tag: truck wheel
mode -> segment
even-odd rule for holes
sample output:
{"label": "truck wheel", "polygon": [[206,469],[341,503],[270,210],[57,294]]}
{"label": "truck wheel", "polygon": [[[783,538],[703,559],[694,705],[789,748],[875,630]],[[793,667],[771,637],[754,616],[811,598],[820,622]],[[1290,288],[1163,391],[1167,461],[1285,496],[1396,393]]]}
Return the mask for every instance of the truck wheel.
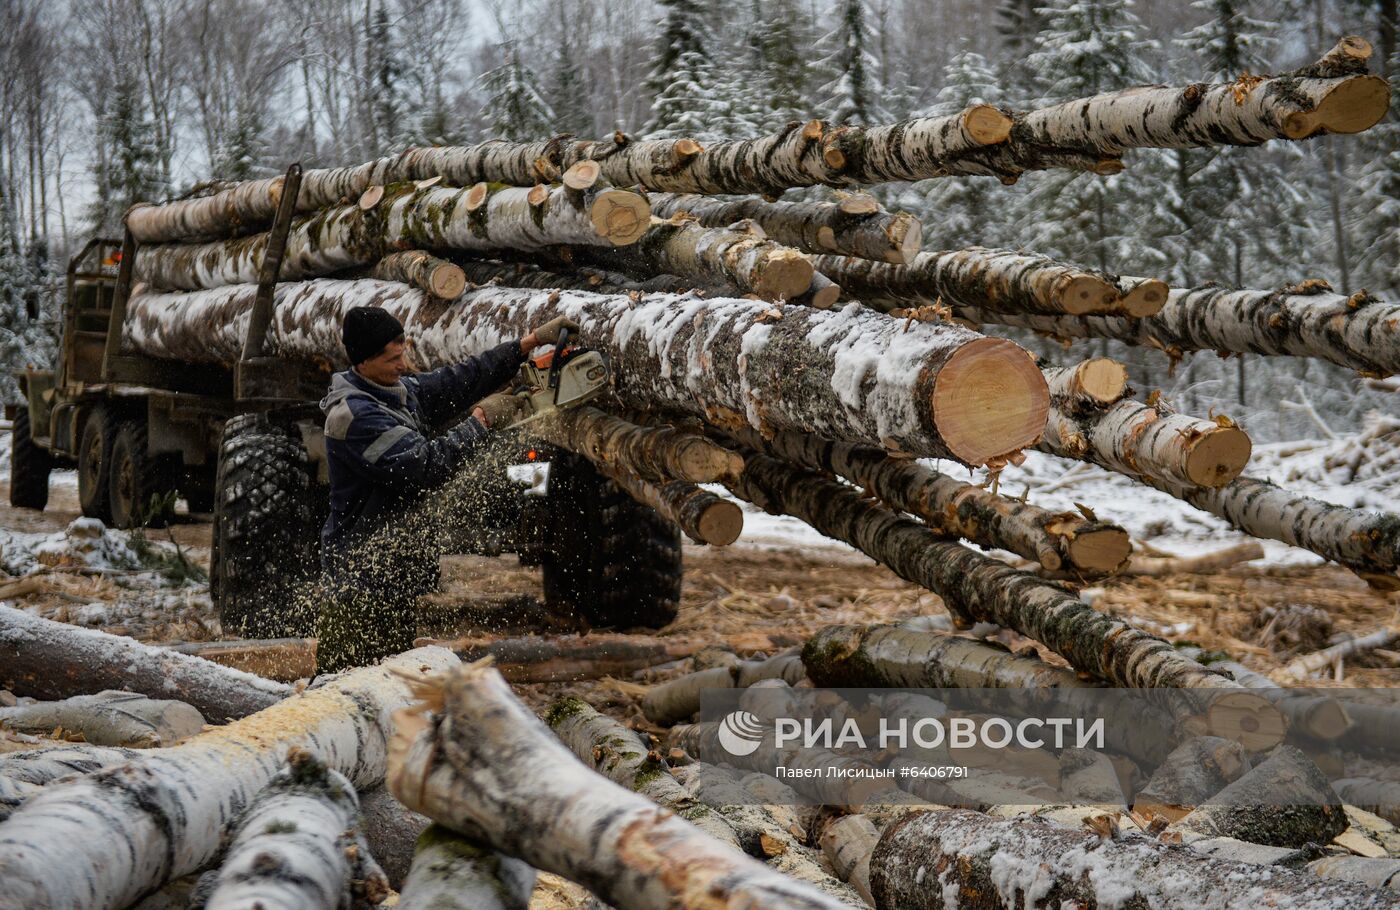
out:
{"label": "truck wheel", "polygon": [[682,568],[681,534],[678,527],[627,495],[580,456],[565,453],[551,461],[545,513],[543,579],[546,602],[570,609],[594,626],[661,628],[676,617],[681,594]]}
{"label": "truck wheel", "polygon": [[48,451],[33,442],[28,407],[21,407],[12,424],[12,447],[10,467],[10,504],[15,507],[43,510],[47,504],[49,492],[49,476],[52,469],[52,458]]}
{"label": "truck wheel", "polygon": [[78,480],[80,508],[83,515],[110,522],[110,458],[116,427],[116,420],[105,407],[100,405],[92,409],[85,423],[80,443],[78,463]]}
{"label": "truck wheel", "polygon": [[244,414],[228,421],[224,429],[217,470],[215,513],[217,581],[211,584],[224,630],[252,638],[298,637],[313,634],[316,604],[308,584],[319,573],[319,516],[307,455],[300,435],[292,428],[280,426],[263,414]]}
{"label": "truck wheel", "polygon": [[145,526],[164,527],[173,515],[173,482],[178,468],[169,457],[151,457],[148,453],[147,428],[142,421],[127,421],[119,425],[112,445],[109,482],[110,513],[114,527],[128,529]]}

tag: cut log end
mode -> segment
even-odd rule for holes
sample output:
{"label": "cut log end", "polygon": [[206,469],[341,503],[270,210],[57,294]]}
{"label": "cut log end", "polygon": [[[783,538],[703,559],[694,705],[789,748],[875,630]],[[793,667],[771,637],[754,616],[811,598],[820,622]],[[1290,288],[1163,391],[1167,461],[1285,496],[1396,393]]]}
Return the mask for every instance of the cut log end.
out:
{"label": "cut log end", "polygon": [[386,189],[381,185],[374,185],[366,189],[359,197],[358,204],[359,208],[363,211],[367,211],[372,209],[380,202],[384,195]]}
{"label": "cut log end", "polygon": [[1100,176],[1112,176],[1120,173],[1125,169],[1125,165],[1120,158],[1104,158],[1096,162],[1092,167],[1092,172]]}
{"label": "cut log end", "polygon": [[1128,382],[1127,370],[1123,364],[1110,358],[1093,358],[1079,364],[1075,369],[1075,378],[1076,392],[1100,404],[1108,405],[1116,402],[1124,396]]}
{"label": "cut log end", "polygon": [[1076,569],[1087,574],[1109,574],[1123,566],[1132,553],[1131,539],[1125,530],[1116,528],[1096,528],[1078,533],[1067,545],[1067,554],[1070,562]]}
{"label": "cut log end", "polygon": [[684,163],[698,155],[703,151],[703,146],[695,140],[690,138],[683,138],[676,140],[672,148],[675,158],[678,163]]}
{"label": "cut log end", "polygon": [[433,269],[429,277],[430,292],[436,297],[444,299],[454,299],[464,292],[466,285],[465,271],[457,266],[449,263],[445,263]]}
{"label": "cut log end", "polygon": [[1213,698],[1205,716],[1209,734],[1237,743],[1249,752],[1258,752],[1270,749],[1282,742],[1288,729],[1288,722],[1278,707],[1253,690],[1226,691]]}
{"label": "cut log end", "polygon": [[1044,429],[1050,404],[1047,381],[1023,348],[1002,339],[983,338],[961,346],[938,373],[931,402],[933,420],[950,454],[969,465],[981,465],[1034,444]]}
{"label": "cut log end", "polygon": [[1108,282],[1094,275],[1077,275],[1065,284],[1060,295],[1060,303],[1065,312],[1071,315],[1080,315],[1111,310],[1118,295],[1117,290]]}
{"label": "cut log end", "polygon": [[1286,118],[1282,129],[1289,139],[1303,139],[1321,132],[1349,134],[1365,131],[1378,123],[1387,113],[1390,101],[1389,86],[1385,79],[1374,75],[1363,75],[1345,80],[1330,90],[1314,110],[1294,112]]}
{"label": "cut log end", "polygon": [[1191,482],[1204,487],[1217,488],[1225,486],[1238,477],[1248,462],[1252,449],[1251,439],[1244,431],[1236,427],[1217,427],[1201,435],[1190,444],[1184,471]]}
{"label": "cut log end", "polygon": [[902,230],[904,236],[890,239],[898,241],[887,257],[887,261],[896,264],[908,264],[922,249],[922,223],[913,217],[902,214],[892,227],[896,230]]}
{"label": "cut log end", "polygon": [[601,175],[601,166],[597,161],[586,159],[575,163],[564,172],[562,179],[564,186],[574,190],[584,190],[596,185]]}
{"label": "cut log end", "polygon": [[467,211],[472,212],[478,211],[484,207],[490,194],[490,188],[488,184],[484,182],[478,182],[469,189],[465,199],[465,203]]}
{"label": "cut log end", "polygon": [[1121,307],[1128,315],[1137,318],[1143,318],[1155,315],[1161,310],[1167,301],[1169,289],[1167,283],[1153,279],[1141,282],[1123,297]]}
{"label": "cut log end", "polygon": [[842,290],[840,286],[828,280],[818,282],[815,275],[809,288],[809,292],[802,302],[814,308],[824,310],[830,309],[839,301]]}
{"label": "cut log end", "polygon": [[650,226],[650,206],[646,199],[639,194],[627,191],[610,189],[599,194],[593,201],[590,211],[590,217],[595,228],[601,236],[616,246],[626,246],[637,242]]}
{"label": "cut log end", "polygon": [[543,184],[537,184],[532,187],[527,195],[527,203],[533,207],[538,207],[543,205],[548,200],[550,193],[549,188]]}
{"label": "cut log end", "polygon": [[726,500],[713,503],[705,509],[698,522],[698,529],[702,538],[711,546],[726,546],[735,542],[743,531],[743,512],[738,504]]}
{"label": "cut log end", "polygon": [[856,194],[843,198],[838,204],[839,210],[843,213],[849,215],[868,215],[877,213],[880,209],[879,202],[875,198],[865,194]]}
{"label": "cut log end", "polygon": [[969,136],[979,143],[986,145],[997,144],[1005,141],[1009,138],[1013,121],[1004,113],[991,105],[975,105],[963,113],[963,125]]}
{"label": "cut log end", "polygon": [[812,285],[814,269],[810,261],[796,250],[780,249],[765,259],[754,282],[754,292],[764,299],[773,301],[790,300],[805,294]]}

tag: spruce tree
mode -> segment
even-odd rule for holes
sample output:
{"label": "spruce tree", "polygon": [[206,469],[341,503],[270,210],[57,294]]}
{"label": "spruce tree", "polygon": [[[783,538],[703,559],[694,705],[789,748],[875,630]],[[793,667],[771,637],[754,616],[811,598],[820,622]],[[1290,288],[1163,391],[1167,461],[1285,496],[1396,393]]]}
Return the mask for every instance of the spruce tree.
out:
{"label": "spruce tree", "polygon": [[[1023,176],[1025,198],[1018,219],[1022,245],[1044,253],[1113,272],[1152,274],[1161,270],[1169,258],[1142,229],[1162,191],[1166,166],[1160,153],[1146,149],[1135,153],[1129,172],[1109,178],[1052,170]],[[1142,29],[1129,0],[1051,0],[1043,10],[1045,21],[1038,51],[1029,56],[1028,65],[1043,76],[1047,104],[1156,81],[1142,56],[1153,44],[1141,37]]]}
{"label": "spruce tree", "polygon": [[594,129],[591,103],[584,82],[584,76],[576,58],[574,43],[566,33],[556,44],[557,50],[548,91],[549,106],[555,113],[554,131],[585,137],[590,137]]}
{"label": "spruce tree", "polygon": [[811,119],[807,98],[811,80],[811,69],[803,49],[811,46],[813,38],[799,0],[754,0],[753,8],[752,41],[758,63],[757,87],[762,109],[760,132],[777,131],[790,121]]}
{"label": "spruce tree", "polygon": [[368,97],[371,143],[377,147],[369,150],[371,154],[384,154],[405,144],[405,105],[401,84],[405,74],[405,68],[401,60],[387,10],[382,3],[374,12],[367,26],[366,62],[369,86]]}
{"label": "spruce tree", "polygon": [[161,176],[162,170],[155,128],[147,116],[140,83],[134,72],[125,69],[115,79],[106,100],[106,107],[99,119],[97,132],[98,152],[94,157],[95,198],[89,210],[89,218],[94,233],[120,236],[121,220],[126,210],[136,202],[157,200],[164,197],[167,191]]}
{"label": "spruce tree", "polygon": [[878,124],[891,119],[883,100],[884,89],[879,63],[870,50],[874,42],[865,0],[837,0],[838,27],[821,40],[828,55],[820,62],[830,79],[821,89],[825,97],[822,107],[827,119],[840,124],[865,126]]}
{"label": "spruce tree", "polygon": [[[1011,240],[1003,218],[1007,191],[993,179],[974,177],[934,179],[913,184],[899,201],[900,206],[916,212],[923,222],[925,246],[930,249],[951,249],[977,245],[1002,246]],[[995,73],[987,59],[975,51],[964,50],[954,55],[945,68],[940,88],[932,105],[916,114],[931,117],[954,114],[974,104],[999,102],[1000,87]]]}
{"label": "spruce tree", "polygon": [[652,97],[651,116],[643,128],[644,135],[651,138],[670,138],[689,137],[704,140],[720,137],[719,126],[728,113],[709,54],[712,41],[705,8],[699,0],[659,0],[665,12],[646,86]]}
{"label": "spruce tree", "polygon": [[28,251],[24,250],[14,213],[7,196],[0,190],[0,399],[7,403],[16,403],[22,399],[13,373],[30,365],[41,366],[51,362],[54,348],[50,331],[44,322],[52,316],[46,279],[47,263],[46,243],[37,238],[32,240]]}
{"label": "spruce tree", "polygon": [[233,127],[225,138],[211,167],[213,177],[231,181],[241,181],[264,175],[266,169],[262,164],[266,148],[263,133],[261,111],[257,105],[240,104]]}
{"label": "spruce tree", "polygon": [[[1366,137],[1372,151],[1354,184],[1353,199],[1349,208],[1355,218],[1352,233],[1357,251],[1357,285],[1391,299],[1400,298],[1400,95],[1400,82],[1393,82],[1391,108],[1385,119],[1369,131]],[[1390,72],[1400,72],[1400,50],[1393,57],[1389,68]]]}
{"label": "spruce tree", "polygon": [[482,77],[482,85],[488,97],[481,111],[481,118],[487,125],[493,137],[516,141],[546,138],[553,133],[554,113],[543,96],[535,73],[522,63],[518,46],[513,41],[504,46],[505,62]]}

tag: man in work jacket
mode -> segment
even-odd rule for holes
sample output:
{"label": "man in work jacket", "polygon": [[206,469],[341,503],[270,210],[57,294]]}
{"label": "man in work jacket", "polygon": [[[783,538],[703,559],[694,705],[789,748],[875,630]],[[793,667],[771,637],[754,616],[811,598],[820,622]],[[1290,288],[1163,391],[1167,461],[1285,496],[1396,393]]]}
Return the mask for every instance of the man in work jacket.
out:
{"label": "man in work jacket", "polygon": [[[519,413],[519,398],[494,392],[508,382],[533,348],[557,342],[562,327],[576,333],[578,325],[560,316],[515,342],[506,342],[473,358],[429,372],[411,374],[405,360],[404,328],[393,315],[377,307],[355,307],[346,314],[341,335],[352,369],[334,375],[328,394],[322,401],[330,485],[330,512],[321,534],[324,591],[317,626],[317,673],[325,673],[372,662],[411,648],[416,631],[416,599],[437,585],[437,540],[425,540],[431,520],[400,522],[428,492],[441,487],[480,451],[494,428],[508,426]],[[470,406],[472,414],[439,435],[433,429],[462,415]]]}

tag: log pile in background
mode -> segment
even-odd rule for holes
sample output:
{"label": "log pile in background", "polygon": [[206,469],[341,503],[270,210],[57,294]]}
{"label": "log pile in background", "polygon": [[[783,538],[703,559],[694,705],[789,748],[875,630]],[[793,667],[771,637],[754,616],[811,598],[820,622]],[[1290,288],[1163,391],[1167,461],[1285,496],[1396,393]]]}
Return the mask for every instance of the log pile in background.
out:
{"label": "log pile in background", "polygon": [[[978,105],[957,114],[861,129],[811,120],[752,140],[552,140],[413,150],[359,166],[305,172],[275,296],[269,354],[339,365],[341,317],[353,305],[383,306],[406,324],[416,368],[452,363],[564,314],[609,358],[615,380],[610,395],[533,431],[551,445],[577,452],[700,542],[727,544],[743,524],[738,507],[698,484],[719,483],[763,509],[799,518],[940,595],[961,625],[990,622],[1036,640],[1070,668],[956,635],[892,628],[829,628],[802,651],[710,668],[651,690],[642,707],[652,724],[688,721],[706,688],[795,685],[1188,688],[1266,731],[1282,722],[1356,724],[1272,689],[1236,690],[1241,681],[1076,598],[1069,589],[956,542],[1007,551],[1058,577],[1103,578],[1131,564],[1125,530],[1080,514],[1053,512],[953,478],[918,456],[998,469],[1032,447],[1097,464],[1174,495],[1253,534],[1304,546],[1379,583],[1400,583],[1400,518],[1322,504],[1244,475],[1250,438],[1230,421],[1177,415],[1153,397],[1132,401],[1125,369],[1104,358],[1044,371],[1017,344],[970,330],[968,324],[1020,326],[1065,338],[1110,338],[1180,354],[1200,350],[1312,356],[1375,375],[1400,371],[1397,306],[1311,282],[1278,291],[1179,289],[1022,253],[976,248],[921,253],[919,222],[856,194],[825,202],[774,201],[785,189],[973,176],[1012,181],[1032,168],[1117,173],[1127,148],[1256,143],[1366,130],[1385,113],[1389,87],[1364,71],[1370,46],[1349,37],[1312,67],[1259,81],[1129,89],[1022,113]],[[1161,811],[1180,847],[1079,803],[1124,798],[1096,755],[1063,755],[1066,806],[1034,799],[995,815],[947,810],[910,815],[911,794],[862,788],[866,813],[824,818],[743,805],[742,794],[779,792],[743,772],[673,769],[648,740],[576,701],[556,704],[547,729],[482,665],[425,682],[457,661],[444,649],[417,650],[303,693],[196,659],[87,632],[60,635],[41,619],[0,607],[0,661],[19,692],[53,699],[117,688],[190,702],[212,722],[235,723],[144,754],[78,745],[0,762],[0,906],[120,906],[216,863],[204,890],[320,888],[303,906],[379,897],[383,878],[354,830],[351,787],[387,782],[401,803],[447,827],[424,835],[409,869],[404,846],[426,820],[403,812],[394,850],[404,906],[524,906],[536,868],[574,878],[617,907],[749,905],[813,908],[868,902],[882,908],[1014,906],[1051,897],[1089,907],[1122,901],[1199,907],[1210,899],[1303,906],[1397,906],[1380,890],[1397,882],[1393,861],[1372,856],[1296,857],[1295,844],[1338,837],[1345,818],[1338,798],[1288,828],[1285,847],[1266,847],[1268,821],[1199,806],[1216,792],[1319,788],[1307,757],[1280,752],[1249,767],[1201,736],[1180,761],[1216,760],[1222,775],[1200,794],[1171,789],[1171,755],[1138,810]],[[129,212],[139,287],[129,301],[124,350],[149,357],[230,366],[240,358],[282,178],[217,187],[206,195]],[[935,792],[983,806],[1018,782],[991,777]],[[1380,807],[1397,801],[1386,782],[1358,779],[1338,788]],[[388,713],[409,701],[402,677],[426,701],[402,717],[388,758]],[[512,677],[553,679],[583,658],[561,655]],[[325,821],[276,844],[288,812]],[[673,730],[673,743],[696,746],[715,732],[701,724]],[[630,656],[588,654],[589,665],[640,667]],[[1113,880],[1112,895],[1094,889],[1083,858]],[[1126,745],[1135,759],[1157,745],[1145,734]],[[300,871],[296,863],[327,850],[337,858]],[[995,870],[1031,869],[1025,882]]]}

